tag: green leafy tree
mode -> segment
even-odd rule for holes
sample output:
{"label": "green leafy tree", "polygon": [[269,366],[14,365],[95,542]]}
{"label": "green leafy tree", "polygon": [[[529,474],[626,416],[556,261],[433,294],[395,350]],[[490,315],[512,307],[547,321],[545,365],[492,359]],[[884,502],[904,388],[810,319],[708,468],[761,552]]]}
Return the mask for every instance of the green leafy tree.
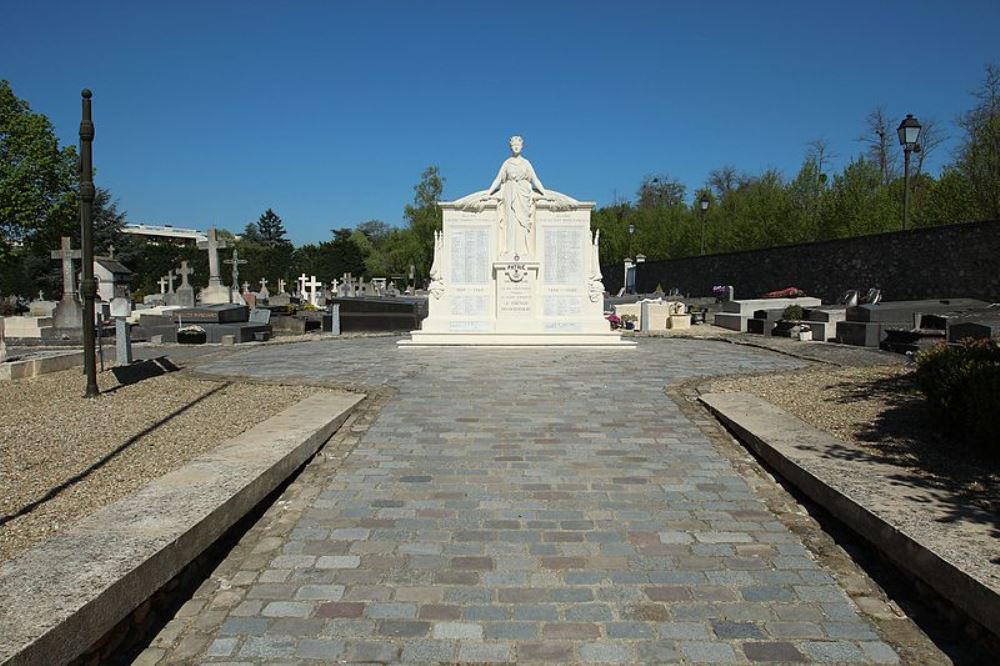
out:
{"label": "green leafy tree", "polygon": [[442,213],[437,204],[443,191],[445,180],[440,174],[438,167],[431,165],[422,173],[420,182],[414,186],[414,204],[405,206],[404,215],[413,239],[405,244],[409,262],[415,266],[417,274],[421,280],[428,275],[433,258],[434,231],[440,229],[442,221]]}
{"label": "green leafy tree", "polygon": [[979,217],[987,219],[1000,219],[1000,67],[991,63],[986,68],[983,83],[974,94],[979,103],[958,121],[965,134],[956,164],[957,168],[968,181]]}
{"label": "green leafy tree", "polygon": [[[52,222],[60,207],[65,202],[76,175],[77,159],[74,147],[60,149],[51,123],[45,115],[32,112],[27,102],[16,97],[9,83],[0,79],[0,262],[7,261],[16,245],[28,241]],[[0,288],[11,288],[0,284]]]}

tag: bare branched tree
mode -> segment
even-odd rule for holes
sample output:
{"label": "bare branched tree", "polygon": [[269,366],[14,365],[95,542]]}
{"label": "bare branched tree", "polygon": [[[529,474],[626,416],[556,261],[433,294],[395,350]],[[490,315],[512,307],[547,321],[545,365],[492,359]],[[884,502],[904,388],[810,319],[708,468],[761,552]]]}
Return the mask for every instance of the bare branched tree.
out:
{"label": "bare branched tree", "polygon": [[982,85],[973,94],[979,101],[978,105],[958,119],[958,124],[966,134],[960,149],[957,165],[972,187],[973,192],[980,215],[988,219],[1000,219],[1000,67],[994,64],[987,64]]}
{"label": "bare branched tree", "polygon": [[816,166],[817,177],[822,178],[824,170],[837,155],[830,149],[828,141],[822,137],[808,142],[807,147],[806,158],[813,160]]}
{"label": "bare branched tree", "polygon": [[888,117],[883,106],[880,105],[871,111],[866,119],[867,131],[857,139],[866,145],[869,159],[878,166],[881,185],[887,185],[898,175],[898,152],[895,129]]}

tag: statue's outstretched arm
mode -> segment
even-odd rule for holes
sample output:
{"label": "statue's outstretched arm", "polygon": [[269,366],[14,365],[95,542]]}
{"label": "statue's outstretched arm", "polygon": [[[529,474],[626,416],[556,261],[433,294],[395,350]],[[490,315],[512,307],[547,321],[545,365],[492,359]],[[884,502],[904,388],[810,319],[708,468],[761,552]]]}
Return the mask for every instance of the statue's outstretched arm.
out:
{"label": "statue's outstretched arm", "polygon": [[486,192],[487,196],[491,195],[496,192],[499,188],[501,184],[506,162],[500,166],[500,168],[496,177]]}
{"label": "statue's outstretched arm", "polygon": [[542,196],[548,196],[540,180],[537,176],[532,166],[529,161],[528,170],[529,168],[530,179],[533,186],[536,190],[542,194]]}

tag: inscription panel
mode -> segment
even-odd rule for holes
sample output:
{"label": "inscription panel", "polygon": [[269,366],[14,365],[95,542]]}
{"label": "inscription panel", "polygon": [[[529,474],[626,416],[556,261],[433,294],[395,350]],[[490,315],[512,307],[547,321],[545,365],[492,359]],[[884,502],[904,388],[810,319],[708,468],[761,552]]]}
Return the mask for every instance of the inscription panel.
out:
{"label": "inscription panel", "polygon": [[490,260],[489,256],[490,240],[490,230],[487,226],[453,226],[449,232],[448,241],[450,245],[451,280],[452,284],[488,284],[490,280]]}
{"label": "inscription panel", "polygon": [[573,285],[582,283],[584,279],[584,265],[583,260],[586,255],[586,248],[584,247],[585,233],[580,227],[568,226],[551,226],[544,229],[544,280],[546,284],[556,284]]}
{"label": "inscription panel", "polygon": [[534,281],[530,273],[526,275],[519,281],[513,281],[504,274],[500,273],[498,282],[497,317],[524,317],[531,316],[534,311]]}

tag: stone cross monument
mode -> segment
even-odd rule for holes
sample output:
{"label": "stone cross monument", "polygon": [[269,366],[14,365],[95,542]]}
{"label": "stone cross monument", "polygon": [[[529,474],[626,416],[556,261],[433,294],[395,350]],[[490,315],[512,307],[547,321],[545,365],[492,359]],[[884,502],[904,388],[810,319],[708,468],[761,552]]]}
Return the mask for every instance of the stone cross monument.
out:
{"label": "stone cross monument", "polygon": [[62,263],[63,287],[63,295],[53,312],[53,327],[64,329],[82,329],[83,321],[83,309],[76,292],[76,274],[74,269],[73,260],[82,258],[81,250],[72,249],[71,238],[63,236],[61,240],[61,249],[52,251],[50,256],[54,259],[59,259]]}
{"label": "stone cross monument", "polygon": [[[307,298],[312,305],[318,305],[319,295],[320,295],[318,289],[323,284],[317,281],[315,276],[311,276],[310,280],[303,282],[303,290],[308,289],[308,293]],[[305,296],[305,291],[303,293]]]}
{"label": "stone cross monument", "polygon": [[195,297],[193,287],[189,284],[188,277],[195,272],[188,266],[188,262],[184,260],[177,272],[181,277],[182,284],[177,288],[173,304],[184,307],[194,307],[195,303]]}
{"label": "stone cross monument", "polygon": [[[248,263],[248,261],[244,259],[239,259],[238,248],[233,248],[231,258],[223,261],[225,263],[232,266],[232,278],[231,289],[233,293],[240,294],[239,271],[239,266]],[[244,286],[244,291],[247,291],[248,285]],[[235,300],[231,300],[231,302],[239,302]]]}
{"label": "stone cross monument", "polygon": [[204,304],[230,303],[230,296],[229,289],[222,283],[220,269],[218,250],[228,248],[228,242],[217,238],[216,229],[211,227],[207,233],[207,240],[198,242],[197,247],[208,251],[209,269],[209,275],[208,286],[201,290],[200,301]]}

